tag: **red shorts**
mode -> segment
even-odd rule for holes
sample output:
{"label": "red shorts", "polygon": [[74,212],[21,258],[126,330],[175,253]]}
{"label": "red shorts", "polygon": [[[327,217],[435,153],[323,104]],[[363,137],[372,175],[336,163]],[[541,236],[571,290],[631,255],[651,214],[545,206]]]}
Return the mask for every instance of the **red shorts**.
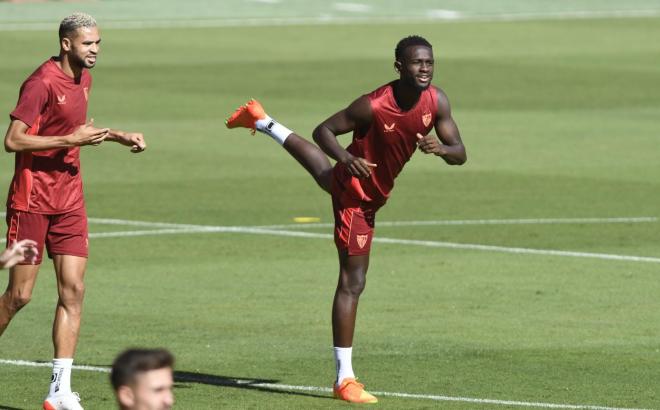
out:
{"label": "red shorts", "polygon": [[332,197],[335,225],[334,237],[336,246],[339,251],[346,251],[348,255],[365,255],[369,254],[375,226],[375,218],[376,212],[383,204],[377,205],[370,202],[363,201],[356,199],[352,193],[343,189],[338,181],[334,180],[332,188]]}
{"label": "red shorts", "polygon": [[39,254],[34,264],[41,264],[44,244],[51,259],[53,255],[69,255],[83,257],[88,257],[88,239],[87,216],[84,206],[79,209],[62,214],[53,215],[32,213],[8,209],[6,217],[8,227],[7,236],[7,244],[26,239],[34,240],[37,244]]}

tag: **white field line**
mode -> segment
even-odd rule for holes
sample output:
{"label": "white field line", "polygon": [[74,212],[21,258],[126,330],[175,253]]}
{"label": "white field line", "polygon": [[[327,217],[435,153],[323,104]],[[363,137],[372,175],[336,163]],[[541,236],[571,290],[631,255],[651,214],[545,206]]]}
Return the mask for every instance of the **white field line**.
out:
{"label": "white field line", "polygon": [[[648,223],[659,222],[660,218],[654,217],[614,217],[612,218],[550,218],[504,219],[458,220],[438,220],[416,221],[378,221],[376,226],[381,227],[431,226],[474,225],[517,225],[540,224],[600,224],[623,223]],[[292,224],[270,225],[258,226],[259,228],[270,229],[315,228],[324,228],[333,227],[335,224],[327,223],[307,223],[305,224]]]}
{"label": "white field line", "polygon": [[[102,219],[90,218],[90,222],[95,223],[120,225],[124,222],[137,226],[170,227],[164,229],[97,233],[89,234],[90,238],[106,238],[174,234],[215,233],[240,233],[321,239],[333,239],[333,234],[304,232],[289,230],[274,229],[270,226],[260,227],[236,226],[212,226],[135,221],[127,221],[116,219]],[[382,237],[375,237],[372,242],[440,248],[471,250],[521,254],[529,254],[551,256],[573,257],[636,262],[660,263],[660,258],[653,257],[555,250],[497,246],[491,245],[457,243],[451,242],[401,239]],[[638,218],[578,218],[571,221],[594,223],[612,222],[623,223],[657,222],[659,218],[651,217],[640,217]],[[483,224],[487,222],[494,222],[501,223],[505,221],[516,223],[538,223],[542,220],[546,223],[569,223],[570,219],[519,219],[517,220],[475,220]],[[410,221],[414,225],[429,222],[434,223],[451,222],[453,221]],[[407,226],[405,222],[392,222],[393,226]],[[307,228],[311,225],[318,228],[318,224],[306,224]],[[291,225],[274,225],[279,226],[291,227]]]}
{"label": "white field line", "polygon": [[[597,224],[620,223],[652,223],[660,221],[659,217],[626,217],[592,218],[584,217],[582,218],[529,218],[507,219],[484,219],[462,220],[438,220],[416,221],[378,221],[377,226],[384,227],[423,226],[450,225],[501,225],[546,224]],[[110,225],[133,226],[160,228],[198,229],[203,227],[214,228],[232,228],[228,226],[210,226],[189,224],[154,222],[104,218],[88,218],[90,223]],[[274,229],[311,228],[327,228],[335,225],[328,223],[309,223],[301,224],[292,224],[267,225],[255,226],[238,226],[233,228]],[[0,212],[4,216],[5,212]]]}
{"label": "white field line", "polygon": [[[34,367],[52,367],[52,363],[48,362],[38,362],[22,360],[14,360],[0,359],[0,364],[13,365],[19,366]],[[110,373],[110,369],[105,367],[101,367],[81,365],[73,365],[72,367],[73,369],[99,372]]]}
{"label": "white field line", "polygon": [[[437,395],[418,394],[391,392],[382,392],[372,391],[376,396],[417,399],[437,401],[445,401],[500,405],[555,409],[607,410],[649,410],[647,409],[623,408],[587,405],[562,404],[503,400],[460,397]],[[237,380],[237,384],[244,384],[248,386],[275,389],[285,391],[305,391],[331,393],[331,389],[326,387],[306,386],[266,383],[255,383],[248,381]],[[52,363],[42,362],[37,362],[22,360],[16,360],[0,359],[0,364],[33,367],[51,367]],[[100,367],[80,365],[74,365],[73,369],[106,373],[110,373],[110,369],[106,367]]]}
{"label": "white field line", "polygon": [[202,225],[196,225],[175,223],[155,222],[146,221],[126,220],[121,219],[101,218],[88,218],[88,222],[93,223],[107,225],[134,226],[150,227],[159,228],[187,228],[191,227],[198,228]]}
{"label": "white field line", "polygon": [[[314,233],[277,229],[275,228],[308,228],[329,227],[333,224],[310,224],[255,226],[212,226],[142,221],[102,218],[89,218],[89,223],[160,228],[162,229],[157,229],[95,233],[90,233],[89,238],[107,238],[178,234],[215,233],[239,233],[322,239],[333,239],[333,234]],[[485,251],[506,253],[587,258],[637,262],[660,263],[660,258],[640,256],[553,250],[497,246],[491,245],[458,243],[438,241],[412,240],[382,237],[374,237],[373,242],[429,247]],[[529,219],[508,219],[417,221],[401,221],[379,222],[378,226],[389,226],[393,227],[431,225],[483,225],[506,224],[567,224],[574,223],[578,224],[595,223],[651,223],[660,221],[658,217],[620,217],[616,218],[551,218]]]}
{"label": "white field line", "polygon": [[660,263],[660,258],[639,256],[597,253],[581,252],[556,250],[525,248],[496,246],[490,245],[457,243],[434,241],[395,239],[389,238],[376,238],[371,239],[373,242],[410,245],[469,250],[476,250],[496,252],[520,254],[528,254],[541,255],[588,258],[610,260],[640,262]]}
{"label": "white field line", "polygon": [[[256,227],[240,226],[207,226],[200,225],[196,226],[176,228],[155,229],[132,231],[121,231],[94,233],[89,234],[89,238],[107,238],[120,237],[143,236],[156,235],[179,234],[212,233],[239,233],[258,234],[288,236],[304,236],[304,233],[293,231],[280,231]],[[318,235],[326,235],[322,237],[332,237],[332,235],[322,234]]]}
{"label": "white field line", "polygon": [[[550,20],[622,18],[660,17],[660,10],[656,9],[621,10],[594,10],[572,11],[514,13],[471,14],[450,10],[440,13],[436,10],[427,10],[426,15],[412,16],[370,17],[366,16],[351,17],[326,15],[315,17],[240,18],[216,18],[164,19],[121,21],[106,20],[102,23],[104,28],[121,29],[180,28],[202,28],[252,26],[284,26],[330,24],[342,25],[347,24],[357,24],[408,23],[441,21],[448,22],[496,22]],[[11,22],[0,22],[0,31],[31,30],[52,30],[57,27],[51,22],[33,22],[29,23]]]}

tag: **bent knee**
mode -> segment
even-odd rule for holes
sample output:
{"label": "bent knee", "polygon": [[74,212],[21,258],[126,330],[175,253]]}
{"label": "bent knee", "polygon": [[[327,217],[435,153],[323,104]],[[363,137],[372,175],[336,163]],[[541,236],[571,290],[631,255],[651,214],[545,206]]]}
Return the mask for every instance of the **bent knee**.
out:
{"label": "bent knee", "polygon": [[332,168],[323,170],[315,179],[318,185],[325,191],[330,194],[332,194]]}
{"label": "bent knee", "polygon": [[81,302],[83,301],[85,290],[85,286],[83,282],[79,282],[72,284],[68,285],[62,288],[60,296],[60,300],[64,303],[67,304]]}
{"label": "bent knee", "polygon": [[359,296],[364,290],[366,286],[366,279],[361,279],[359,280],[352,280],[348,283],[342,282],[339,287],[340,291],[344,293],[348,294],[352,296]]}
{"label": "bent knee", "polygon": [[9,292],[5,295],[7,295],[7,299],[10,309],[17,311],[19,310],[30,302],[32,298],[31,292]]}

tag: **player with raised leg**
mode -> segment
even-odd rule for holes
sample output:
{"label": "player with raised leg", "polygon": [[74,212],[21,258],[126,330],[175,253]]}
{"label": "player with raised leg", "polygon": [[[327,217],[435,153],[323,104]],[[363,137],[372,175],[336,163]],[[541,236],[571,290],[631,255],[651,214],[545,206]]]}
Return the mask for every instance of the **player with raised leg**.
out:
{"label": "player with raised leg", "polygon": [[84,277],[88,253],[88,233],[80,164],[80,146],[98,146],[104,141],[114,141],[131,148],[131,152],[140,152],[147,148],[142,134],[95,127],[93,120],[87,121],[88,98],[91,88],[91,77],[88,70],[95,66],[101,41],[96,22],[90,15],[75,13],[62,20],[59,29],[60,54],[47,60],[22,84],[17,105],[10,115],[11,121],[4,140],[5,151],[15,153],[15,174],[10,186],[7,204],[7,246],[25,239],[35,240],[38,253],[36,259],[21,262],[10,270],[8,287],[0,299],[0,336],[16,313],[29,302],[39,269],[44,245],[54,263],[58,296],[52,332],[54,351],[53,368],[49,392],[43,403],[44,410],[82,410],[79,397],[71,391],[70,380],[73,359],[79,337],[84,291]]}
{"label": "player with raised leg", "polygon": [[[357,382],[352,367],[352,346],[359,297],[365,287],[376,212],[387,200],[393,187],[395,178],[416,150],[438,156],[451,165],[462,165],[466,160],[466,151],[452,116],[448,98],[441,89],[431,85],[434,68],[432,45],[420,36],[408,36],[396,45],[394,66],[400,78],[354,100],[348,107],[323,121],[314,131],[313,136],[318,147],[269,117],[257,101],[252,100],[238,109],[225,123],[229,128],[244,127],[267,134],[286,149],[314,178],[321,188],[331,194],[335,220],[335,243],[338,249],[340,270],[332,311],[332,322],[336,376],[333,388],[335,397],[354,403],[376,403],[377,398],[365,391],[363,385]],[[337,136],[353,131],[353,142],[345,149],[337,142]],[[330,163],[327,155],[336,161],[334,168]],[[428,134],[434,127],[437,135]]]}

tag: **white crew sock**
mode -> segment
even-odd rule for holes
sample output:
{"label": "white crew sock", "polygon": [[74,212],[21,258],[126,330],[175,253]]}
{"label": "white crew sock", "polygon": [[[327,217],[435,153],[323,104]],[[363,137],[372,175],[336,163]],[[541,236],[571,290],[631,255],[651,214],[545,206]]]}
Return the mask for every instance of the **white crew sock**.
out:
{"label": "white crew sock", "polygon": [[53,359],[53,368],[49,392],[48,396],[52,396],[56,394],[64,394],[71,393],[70,381],[73,358],[60,358],[58,359]]}
{"label": "white crew sock", "polygon": [[266,115],[266,117],[262,119],[256,121],[256,129],[268,135],[281,145],[283,145],[287,137],[294,132]]}
{"label": "white crew sock", "polygon": [[352,367],[352,347],[334,347],[334,356],[335,360],[337,377],[336,382],[338,387],[345,378],[355,378],[355,376]]}

